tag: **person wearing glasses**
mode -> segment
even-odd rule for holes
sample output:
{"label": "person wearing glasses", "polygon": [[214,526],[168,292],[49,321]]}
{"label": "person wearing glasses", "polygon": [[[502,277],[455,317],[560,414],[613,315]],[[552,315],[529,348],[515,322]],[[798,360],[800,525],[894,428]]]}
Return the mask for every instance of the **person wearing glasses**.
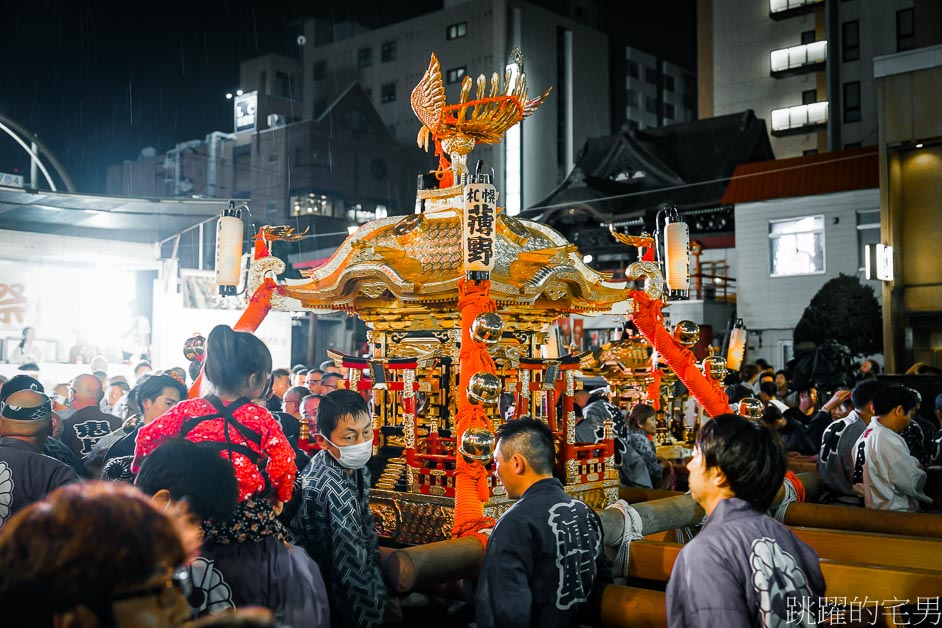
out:
{"label": "person wearing glasses", "polygon": [[305,384],[308,388],[311,394],[321,394],[321,384],[323,376],[325,372],[321,369],[311,369],[307,374]]}
{"label": "person wearing glasses", "polygon": [[[32,504],[14,515],[0,536],[0,606],[5,626],[59,626],[133,628],[141,626],[177,626],[190,619],[191,611],[186,598],[191,589],[185,564],[195,555],[199,545],[198,531],[175,509],[164,511],[156,507],[138,490],[131,486],[99,482],[68,485],[55,491],[43,501]],[[108,535],[108,543],[101,542],[104,530]]]}

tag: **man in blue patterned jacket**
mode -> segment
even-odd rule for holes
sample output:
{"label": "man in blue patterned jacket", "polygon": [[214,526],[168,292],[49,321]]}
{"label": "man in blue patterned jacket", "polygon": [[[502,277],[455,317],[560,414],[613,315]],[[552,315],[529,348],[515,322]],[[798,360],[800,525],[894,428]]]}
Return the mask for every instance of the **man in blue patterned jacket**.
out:
{"label": "man in blue patterned jacket", "polygon": [[336,390],[323,397],[318,409],[316,441],[320,448],[303,472],[302,487],[302,504],[292,523],[298,544],[305,548],[319,565],[329,593],[331,622],[333,626],[370,628],[382,624],[387,596],[379,564],[378,540],[369,506],[370,475],[366,465],[372,454],[373,435],[371,418],[365,401],[353,390]]}
{"label": "man in blue patterned jacket", "polygon": [[667,618],[670,628],[728,626],[817,626],[818,601],[825,590],[817,554],[786,527],[765,513],[783,482],[786,470],[784,445],[772,432],[737,415],[725,414],[712,419],[702,427],[692,458],[688,464],[690,494],[708,515],[700,533],[682,549],[673,567],[666,593]]}
{"label": "man in blue patterned jacket", "polygon": [[545,423],[525,416],[502,424],[497,431],[497,446],[495,450],[495,471],[509,498],[517,501],[499,520],[489,538],[476,592],[476,620],[478,628],[563,628],[583,621],[595,625],[598,618],[580,616],[582,612],[591,609],[590,598],[599,595],[605,583],[611,581],[611,571],[603,552],[603,533],[599,517],[588,505],[569,496],[559,481],[553,477],[554,446],[552,434]]}

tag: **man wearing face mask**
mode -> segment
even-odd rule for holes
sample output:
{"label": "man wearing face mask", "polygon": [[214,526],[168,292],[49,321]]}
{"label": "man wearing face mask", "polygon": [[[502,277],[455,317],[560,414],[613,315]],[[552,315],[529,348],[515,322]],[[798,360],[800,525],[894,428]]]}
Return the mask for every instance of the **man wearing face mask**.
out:
{"label": "man wearing face mask", "polygon": [[330,614],[333,626],[372,628],[382,623],[387,595],[381,572],[377,537],[369,505],[370,475],[366,465],[372,454],[373,436],[371,416],[365,401],[353,390],[336,390],[324,396],[318,408],[316,442],[319,448],[302,474],[302,505],[291,523],[299,544],[305,548],[318,564],[326,584],[331,605]]}

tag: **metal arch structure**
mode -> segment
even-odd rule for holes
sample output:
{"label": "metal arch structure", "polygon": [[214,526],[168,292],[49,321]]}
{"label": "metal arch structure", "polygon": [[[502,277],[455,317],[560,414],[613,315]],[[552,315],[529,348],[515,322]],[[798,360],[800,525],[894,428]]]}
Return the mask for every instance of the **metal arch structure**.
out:
{"label": "metal arch structure", "polygon": [[[45,157],[56,172],[69,192],[76,192],[74,184],[62,165],[49,148],[34,135],[30,130],[0,113],[0,129],[6,133],[36,161],[37,165],[43,174],[52,191],[58,191],[53,180],[40,157],[40,153]],[[26,142],[35,143],[39,150],[34,152]]]}

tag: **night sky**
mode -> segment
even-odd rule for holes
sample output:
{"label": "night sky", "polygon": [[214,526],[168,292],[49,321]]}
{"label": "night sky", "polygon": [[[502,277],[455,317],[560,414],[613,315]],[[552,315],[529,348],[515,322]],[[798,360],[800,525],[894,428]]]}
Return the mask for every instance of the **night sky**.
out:
{"label": "night sky", "polygon": [[[370,27],[400,20],[443,6],[441,0],[330,2],[227,2],[220,0],[140,3],[82,0],[2,2],[3,38],[0,42],[3,64],[0,74],[0,113],[31,129],[53,150],[74,180],[79,191],[103,193],[106,166],[137,157],[145,145],[163,152],[177,142],[202,138],[213,130],[231,131],[231,106],[224,94],[237,88],[239,61],[269,52],[295,55],[299,20],[310,17],[340,20],[353,18]],[[648,2],[614,0],[602,3],[610,24],[637,46],[694,69],[695,65],[695,0],[675,0]],[[28,179],[29,159],[4,133],[0,137],[0,172],[18,171]],[[546,0],[535,4],[559,6],[561,1]]]}

